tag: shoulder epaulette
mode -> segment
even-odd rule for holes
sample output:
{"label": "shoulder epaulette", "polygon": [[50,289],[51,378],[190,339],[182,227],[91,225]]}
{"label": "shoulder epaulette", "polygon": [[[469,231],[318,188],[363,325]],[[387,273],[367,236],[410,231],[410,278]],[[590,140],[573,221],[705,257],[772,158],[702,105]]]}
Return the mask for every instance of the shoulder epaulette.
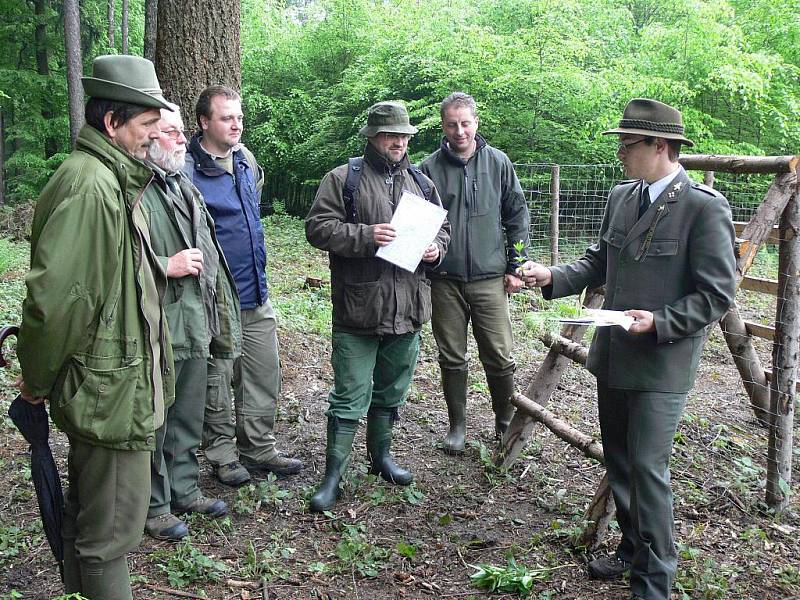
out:
{"label": "shoulder epaulette", "polygon": [[692,188],[701,191],[714,197],[725,197],[719,191],[713,188],[701,183],[696,182],[692,182],[691,185]]}

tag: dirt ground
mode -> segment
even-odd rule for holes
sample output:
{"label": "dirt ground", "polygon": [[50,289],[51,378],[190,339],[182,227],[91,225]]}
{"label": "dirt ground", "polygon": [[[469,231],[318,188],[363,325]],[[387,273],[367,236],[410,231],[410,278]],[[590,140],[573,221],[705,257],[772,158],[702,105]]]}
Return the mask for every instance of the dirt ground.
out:
{"label": "dirt ground", "polygon": [[[489,397],[474,351],[468,409],[468,451],[461,457],[445,456],[435,445],[447,428],[447,415],[439,385],[435,349],[429,329],[424,332],[420,362],[407,405],[402,410],[393,448],[397,462],[415,473],[414,487],[402,489],[368,476],[362,426],[340,500],[330,515],[310,515],[305,506],[324,469],[326,395],[332,380],[327,337],[283,328],[280,335],[285,391],[277,428],[280,446],[306,464],[300,475],[275,481],[260,478],[255,486],[234,490],[217,484],[203,460],[201,486],[207,495],[222,497],[232,508],[229,518],[217,521],[192,518],[190,541],[177,545],[145,539],[130,557],[136,598],[286,599],[509,598],[516,595],[481,590],[469,580],[478,564],[506,565],[510,554],[534,576],[531,599],[625,599],[630,594],[625,582],[599,583],[585,578],[588,555],[570,543],[582,526],[583,512],[603,474],[603,469],[538,425],[525,452],[507,474],[488,466],[495,445]],[[800,503],[795,495],[791,512],[777,518],[763,506],[767,433],[756,424],[721,336],[715,332],[707,346],[698,379],[676,438],[672,464],[679,560],[675,598],[800,599]],[[58,576],[40,527],[28,469],[27,445],[4,416],[0,425],[0,599],[58,597]],[[599,438],[593,378],[575,365],[562,380],[549,408],[583,431]],[[524,391],[545,354],[543,346],[522,325],[525,297],[514,302],[519,388]],[[62,477],[66,470],[66,439],[57,432],[51,438]],[[613,549],[618,537],[613,527],[603,552]],[[0,391],[3,416],[13,393]],[[800,458],[795,442],[795,466]]]}

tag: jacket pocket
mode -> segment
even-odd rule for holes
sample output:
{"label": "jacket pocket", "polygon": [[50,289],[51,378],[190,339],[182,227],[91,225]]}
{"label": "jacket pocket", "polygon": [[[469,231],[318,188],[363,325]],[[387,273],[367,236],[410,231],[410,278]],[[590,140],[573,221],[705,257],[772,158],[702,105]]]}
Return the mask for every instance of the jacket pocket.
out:
{"label": "jacket pocket", "polygon": [[654,239],[651,242],[647,251],[647,257],[673,256],[676,255],[678,251],[678,240],[674,239],[662,239],[658,240]]}
{"label": "jacket pocket", "polygon": [[431,289],[430,281],[426,279],[419,279],[418,283],[415,301],[415,308],[413,312],[414,316],[411,321],[417,326],[421,326],[431,319],[432,312]]}
{"label": "jacket pocket", "polygon": [[[74,357],[65,377],[59,401],[59,410],[67,423],[80,435],[103,444],[117,444],[134,440],[143,440],[152,433],[152,402],[149,398],[137,401],[137,389],[142,371],[141,367],[142,361],[141,357],[111,359],[83,355]],[[146,431],[148,422],[151,427]]]}
{"label": "jacket pocket", "polygon": [[171,345],[175,348],[184,348],[187,344],[187,339],[182,302],[178,301],[164,306],[164,311],[169,329]]}
{"label": "jacket pocket", "polygon": [[621,248],[626,237],[627,233],[619,230],[611,226],[605,233],[602,237],[603,241],[608,245],[612,246],[616,248]]}
{"label": "jacket pocket", "polygon": [[361,329],[377,327],[380,323],[383,310],[383,300],[380,281],[364,283],[350,283],[345,286],[343,292],[343,305],[344,319],[354,327]]}

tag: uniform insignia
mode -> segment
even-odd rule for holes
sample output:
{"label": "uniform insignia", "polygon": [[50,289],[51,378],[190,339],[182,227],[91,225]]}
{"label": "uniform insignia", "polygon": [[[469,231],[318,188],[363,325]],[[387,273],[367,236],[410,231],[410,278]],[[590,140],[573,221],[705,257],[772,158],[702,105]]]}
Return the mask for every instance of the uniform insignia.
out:
{"label": "uniform insignia", "polygon": [[680,191],[681,188],[684,182],[680,181],[674,184],[673,189],[675,191]]}
{"label": "uniform insignia", "polygon": [[674,191],[670,191],[669,193],[668,191],[668,198],[673,198],[675,197],[675,193]]}

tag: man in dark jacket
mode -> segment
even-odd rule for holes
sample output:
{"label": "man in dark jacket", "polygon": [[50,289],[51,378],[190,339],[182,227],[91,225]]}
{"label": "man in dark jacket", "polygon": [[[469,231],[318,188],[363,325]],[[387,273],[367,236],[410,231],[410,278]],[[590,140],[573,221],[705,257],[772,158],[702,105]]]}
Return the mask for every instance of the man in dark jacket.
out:
{"label": "man in dark jacket", "polygon": [[160,123],[161,133],[148,150],[148,157],[154,171],[155,183],[142,199],[150,230],[152,247],[165,269],[168,279],[165,307],[173,350],[176,395],[175,402],[167,411],[164,425],[156,433],[156,445],[151,468],[151,498],[145,530],[155,539],[178,540],[188,534],[188,527],[177,515],[183,513],[199,513],[219,518],[227,513],[227,505],[220,499],[205,497],[198,486],[199,465],[196,454],[201,442],[207,378],[207,359],[211,356],[226,359],[234,359],[240,346],[239,309],[233,280],[229,273],[214,232],[214,224],[199,192],[181,171],[185,163],[186,143],[179,107],[172,105],[173,111],[163,111]]}
{"label": "man in dark jacket", "polygon": [[[243,129],[243,118],[240,94],[226,86],[214,85],[202,91],[196,105],[197,121],[201,131],[191,141],[184,171],[201,192],[215,223],[216,233],[235,281],[241,305],[242,356],[235,360],[216,358],[210,360],[203,439],[204,453],[222,483],[236,487],[250,480],[249,471],[273,472],[278,475],[295,475],[302,467],[301,461],[283,455],[277,447],[274,430],[281,380],[276,317],[268,292],[266,273],[266,250],[259,209],[264,175],[252,154],[240,141]],[[230,391],[232,380],[235,387],[235,428],[232,423]]]}
{"label": "man in dark jacket", "polygon": [[167,278],[149,244],[149,231],[140,200],[152,184],[153,171],[143,162],[149,145],[159,136],[160,108],[167,108],[152,62],[135,56],[102,56],[94,59],[92,76],[81,79],[89,99],[85,111],[86,122],[79,134],[75,149],[54,173],[38,199],[31,234],[31,267],[26,279],[27,290],[18,342],[18,354],[22,371],[21,396],[34,404],[49,398],[52,419],[70,440],[67,467],[68,483],[62,528],[65,592],[96,600],[128,600],[132,598],[126,554],[140,542],[150,495],[150,457],[155,445],[155,430],[160,427],[173,396],[172,357],[162,303]]}
{"label": "man in dark jacket", "polygon": [[[333,308],[332,357],[334,384],[329,397],[325,477],[310,503],[311,510],[317,512],[328,510],[336,503],[341,476],[346,467],[359,420],[367,414],[367,448],[371,472],[397,485],[409,485],[413,479],[412,474],[396,465],[390,454],[392,428],[411,382],[419,351],[419,331],[431,314],[430,285],[425,273],[427,268],[437,265],[445,254],[449,238],[449,225],[445,222],[414,272],[409,272],[375,256],[377,249],[393,240],[397,234],[390,221],[402,194],[407,191],[422,197],[425,193],[412,176],[407,155],[408,140],[418,130],[411,125],[404,105],[394,102],[382,102],[372,106],[368,113],[368,123],[359,133],[368,138],[353,207],[348,207],[343,194],[349,165],[338,166],[323,178],[305,223],[307,240],[314,246],[329,252]],[[440,206],[439,197],[429,180],[419,173],[422,182],[430,191],[429,201]]]}
{"label": "man in dark jacket", "polygon": [[449,431],[441,446],[446,453],[462,453],[465,446],[468,366],[467,351],[467,330],[471,322],[488,385],[495,417],[495,434],[501,437],[515,411],[508,398],[513,394],[515,363],[511,356],[513,341],[507,294],[517,292],[523,285],[516,272],[524,258],[529,240],[529,215],[523,192],[511,162],[503,152],[491,146],[477,133],[478,119],[474,98],[464,93],[455,91],[442,102],[440,112],[444,135],[440,148],[422,163],[421,168],[434,182],[441,195],[452,229],[452,240],[446,257],[431,275],[433,308],[432,325],[438,348],[443,389],[449,415]]}
{"label": "man in dark jacket", "polygon": [[715,190],[691,181],[678,162],[681,144],[693,145],[685,136],[681,112],[655,100],[635,99],[627,104],[619,127],[603,133],[619,135],[618,155],[630,179],[610,191],[598,241],[583,257],[567,265],[547,268],[535,263],[523,269],[524,282],[541,287],[546,299],[569,295],[605,284],[604,309],[623,311],[636,319],[628,331],[619,326],[597,328],[586,366],[597,378],[599,416],[605,460],[622,538],[615,555],[594,560],[588,565],[592,578],[614,579],[630,570],[631,599],[668,600],[676,569],[669,463],[673,439],[689,390],[692,386],[709,324],[719,319],[734,301],[735,285],[734,231],[728,201]]}

